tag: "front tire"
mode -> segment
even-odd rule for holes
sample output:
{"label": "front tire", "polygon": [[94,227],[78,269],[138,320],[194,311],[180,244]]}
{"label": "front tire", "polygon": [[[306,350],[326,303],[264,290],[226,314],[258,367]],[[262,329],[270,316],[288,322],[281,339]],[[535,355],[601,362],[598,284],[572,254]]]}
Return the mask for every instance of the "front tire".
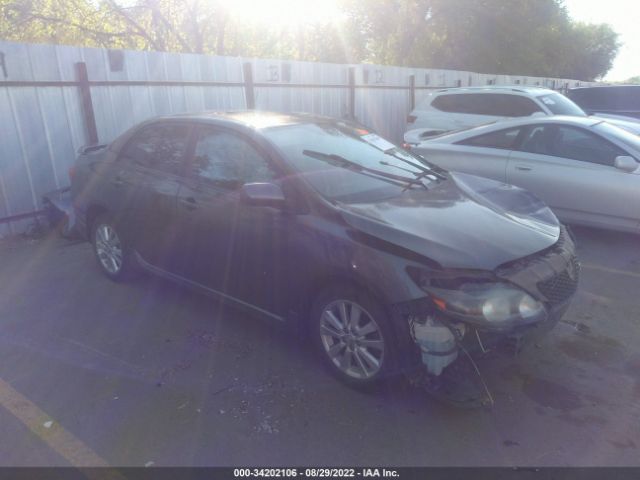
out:
{"label": "front tire", "polygon": [[325,366],[342,381],[357,388],[373,387],[389,376],[394,358],[394,349],[393,337],[385,309],[365,291],[349,285],[337,285],[322,292],[315,301],[311,311],[311,332],[314,344]]}
{"label": "front tire", "polygon": [[132,276],[135,270],[135,260],[132,252],[130,248],[123,239],[119,229],[110,215],[102,214],[95,219],[92,226],[92,242],[97,261],[103,273],[110,279],[114,281],[121,281]]}

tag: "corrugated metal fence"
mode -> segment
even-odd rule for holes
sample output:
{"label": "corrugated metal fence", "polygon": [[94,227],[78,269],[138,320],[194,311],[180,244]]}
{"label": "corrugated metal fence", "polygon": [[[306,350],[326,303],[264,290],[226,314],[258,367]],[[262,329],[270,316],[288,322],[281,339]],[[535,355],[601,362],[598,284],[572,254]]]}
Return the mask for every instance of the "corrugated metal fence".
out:
{"label": "corrugated metal fence", "polygon": [[[79,147],[96,141],[109,142],[129,127],[149,117],[171,113],[252,108],[286,112],[308,112],[337,117],[353,115],[362,123],[397,141],[401,139],[412,101],[419,102],[429,90],[436,88],[476,85],[537,85],[560,89],[579,85],[575,80],[480,74],[469,72],[368,65],[349,65],[141,51],[121,51],[65,46],[24,44],[0,41],[0,219],[32,212],[41,208],[41,194],[68,185],[67,171]],[[23,231],[31,220],[22,219],[0,223],[0,235]]]}

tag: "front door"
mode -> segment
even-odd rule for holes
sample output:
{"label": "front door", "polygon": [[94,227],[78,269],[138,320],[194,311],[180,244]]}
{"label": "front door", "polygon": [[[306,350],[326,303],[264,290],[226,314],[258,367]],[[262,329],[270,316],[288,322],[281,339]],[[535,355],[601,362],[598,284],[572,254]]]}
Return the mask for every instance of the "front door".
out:
{"label": "front door", "polygon": [[209,127],[202,127],[197,136],[188,179],[180,189],[177,203],[184,226],[182,230],[183,246],[182,275],[209,288],[269,312],[277,311],[283,280],[289,215],[280,209],[269,207],[248,205],[242,199],[240,189],[243,184],[257,182],[277,182],[278,174],[267,156],[248,138],[231,131]]}
{"label": "front door", "polygon": [[596,226],[626,229],[633,229],[637,226],[640,215],[640,176],[634,173],[625,172],[614,167],[615,157],[629,154],[598,135],[583,128],[553,124],[532,126],[524,137],[517,151],[512,151],[507,172],[507,181],[533,192],[552,208],[563,221]]}

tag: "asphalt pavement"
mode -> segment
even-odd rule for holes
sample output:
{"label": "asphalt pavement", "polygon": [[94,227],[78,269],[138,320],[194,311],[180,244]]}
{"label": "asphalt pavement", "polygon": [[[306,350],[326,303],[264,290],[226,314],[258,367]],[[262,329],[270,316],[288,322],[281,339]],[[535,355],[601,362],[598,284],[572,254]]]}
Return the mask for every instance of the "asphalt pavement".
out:
{"label": "asphalt pavement", "polygon": [[517,358],[493,357],[480,362],[480,369],[496,403],[490,408],[460,410],[441,403],[397,380],[370,394],[352,390],[331,377],[314,357],[307,344],[269,322],[167,282],[146,275],[131,283],[116,284],[100,274],[89,245],[57,238],[0,240],[0,466],[111,465],[115,466],[320,465],[457,466],[640,466],[640,236],[576,228],[582,271],[579,292],[562,322],[544,340],[521,353]]}

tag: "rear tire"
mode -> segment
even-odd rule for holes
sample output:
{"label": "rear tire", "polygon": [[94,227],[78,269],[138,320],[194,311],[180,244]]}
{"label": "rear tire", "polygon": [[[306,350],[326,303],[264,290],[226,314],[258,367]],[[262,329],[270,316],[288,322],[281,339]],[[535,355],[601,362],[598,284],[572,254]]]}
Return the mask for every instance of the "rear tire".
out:
{"label": "rear tire", "polygon": [[122,237],[120,230],[111,216],[107,214],[101,214],[93,221],[91,231],[91,239],[98,264],[103,273],[111,280],[118,282],[132,277],[136,270],[137,265],[134,256],[133,252],[130,247]]}
{"label": "rear tire", "polygon": [[332,374],[345,383],[356,388],[367,389],[379,385],[382,380],[389,377],[395,360],[395,344],[387,313],[381,304],[360,288],[347,284],[340,284],[328,288],[318,295],[311,309],[310,332],[315,347],[322,361]]}

